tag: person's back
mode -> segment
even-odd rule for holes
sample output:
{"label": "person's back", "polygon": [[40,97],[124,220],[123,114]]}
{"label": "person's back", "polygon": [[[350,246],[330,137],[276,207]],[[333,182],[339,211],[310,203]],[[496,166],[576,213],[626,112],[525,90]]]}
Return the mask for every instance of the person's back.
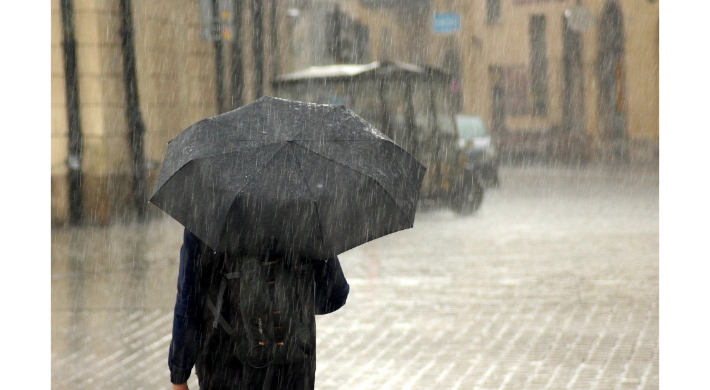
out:
{"label": "person's back", "polygon": [[169,364],[172,383],[184,385],[194,363],[201,389],[314,389],[315,369],[315,314],[326,314],[336,310],[345,304],[349,290],[337,257],[328,261],[307,259],[280,254],[240,255],[213,252],[186,229],[181,256],[181,263]]}

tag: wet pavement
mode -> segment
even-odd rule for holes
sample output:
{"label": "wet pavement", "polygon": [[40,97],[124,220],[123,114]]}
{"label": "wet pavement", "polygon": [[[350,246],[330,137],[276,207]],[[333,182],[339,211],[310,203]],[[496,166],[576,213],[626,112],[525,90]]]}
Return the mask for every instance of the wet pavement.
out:
{"label": "wet pavement", "polygon": [[[340,255],[351,289],[348,302],[340,311],[317,318],[317,389],[658,389],[659,218],[658,170],[641,167],[611,168],[597,167],[577,168],[544,166],[501,167],[501,188],[488,191],[480,211],[464,218],[446,210],[424,209],[417,214],[415,228],[390,235]],[[98,228],[52,230],[52,389],[169,389],[167,362],[182,227],[170,219],[147,223]],[[193,374],[189,387],[199,388]]]}

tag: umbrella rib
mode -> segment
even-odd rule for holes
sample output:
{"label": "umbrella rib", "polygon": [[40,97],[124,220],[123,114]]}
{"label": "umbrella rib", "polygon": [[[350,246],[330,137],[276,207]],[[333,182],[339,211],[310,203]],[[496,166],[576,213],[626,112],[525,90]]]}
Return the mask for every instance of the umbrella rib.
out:
{"label": "umbrella rib", "polygon": [[[280,153],[289,143],[286,143],[278,149],[260,169],[259,171],[255,173],[251,179],[244,184],[240,190],[236,191],[235,197],[241,194],[243,189],[249,185],[260,172],[264,170],[269,163],[274,159],[276,155]],[[220,230],[225,230],[225,224],[227,220],[227,216],[225,214],[224,220],[221,221],[220,226]],[[231,201],[234,202],[234,199]]]}
{"label": "umbrella rib", "polygon": [[[232,149],[234,150],[225,151],[213,154],[208,154],[193,158],[193,160],[197,160],[202,159],[215,157],[232,153],[237,152],[240,150],[238,149]],[[285,141],[277,140],[273,140],[275,141],[271,142],[260,143],[258,146],[262,147],[265,146],[272,144],[284,142]],[[233,140],[236,141],[246,141],[253,142],[257,140]]]}
{"label": "umbrella rib", "polygon": [[[316,151],[310,149],[298,143],[294,143],[298,146],[302,148],[334,163],[342,166],[348,169],[363,175],[374,181],[391,199],[397,206],[397,202],[393,195],[378,181],[373,177],[363,172],[357,170],[351,167],[326,156]],[[402,211],[400,207],[396,207],[409,222],[413,225],[413,221]]]}
{"label": "umbrella rib", "polygon": [[[209,119],[213,120],[223,125],[227,126],[231,128],[237,128],[237,127],[229,123],[220,120],[215,117]],[[322,121],[327,115],[334,114],[334,110],[331,109],[324,113],[322,117],[316,121],[312,121],[311,123],[316,123]],[[294,139],[302,134],[305,130],[305,128],[302,128],[297,134],[293,135]],[[244,139],[242,140],[235,140],[238,141],[255,141],[255,139]],[[276,140],[276,142],[279,142],[284,140]]]}
{"label": "umbrella rib", "polygon": [[[166,182],[172,178],[176,174],[184,167],[189,163],[195,161],[206,159],[228,154],[238,152],[237,148],[234,150],[201,156],[192,158],[183,164],[172,173],[170,175],[166,180]],[[270,144],[282,142],[283,141],[276,141],[274,142],[270,142],[263,144],[257,146],[265,146]],[[275,154],[281,150],[279,149]],[[245,140],[248,141],[250,140]]]}
{"label": "umbrella rib", "polygon": [[[315,200],[315,197],[309,186],[307,181],[305,178],[305,174],[303,173],[303,169],[301,163],[294,152],[294,158],[297,164],[307,190],[311,196],[315,210],[318,223],[318,228],[321,234],[321,238],[324,243],[326,237],[324,236],[320,214],[317,203]],[[308,149],[303,148],[307,151]]]}
{"label": "umbrella rib", "polygon": [[[170,180],[190,163],[196,163],[197,161],[215,157],[232,153],[238,152],[238,150],[232,150],[230,151],[224,152],[208,155],[206,155],[190,159],[184,164],[177,169],[166,179],[166,182]],[[264,163],[259,172],[256,172],[256,174],[260,173],[265,167],[288,143],[284,143],[269,159],[269,160]],[[217,188],[219,187],[209,186],[209,188]],[[251,180],[245,184],[245,186],[251,182]],[[277,141],[272,143],[278,143]],[[263,144],[259,146],[264,146]]]}
{"label": "umbrella rib", "polygon": [[[222,120],[217,119],[217,117],[213,117],[206,120],[212,120],[218,123],[228,127],[231,128],[239,129],[239,127],[233,125],[233,124],[226,122],[220,121]],[[252,139],[246,139],[249,140],[254,140]]]}
{"label": "umbrella rib", "polygon": [[[210,119],[212,120],[227,127],[232,128],[239,130],[239,127],[227,122],[224,122],[220,120],[215,117],[211,118]],[[247,138],[245,139],[237,139],[233,141],[259,141],[259,139],[251,138]],[[275,139],[274,142],[281,142],[285,140],[281,140]]]}
{"label": "umbrella rib", "polygon": [[270,157],[268,161],[266,161],[260,169],[253,175],[251,179],[245,183],[239,191],[237,191],[237,195],[242,193],[242,190],[250,184],[266,167],[275,157],[278,154],[288,145],[288,142],[286,142]]}
{"label": "umbrella rib", "polygon": [[[311,123],[316,123],[322,121],[326,116],[330,114],[334,114],[334,111],[336,110],[330,109],[332,110],[328,110],[320,119],[316,121],[312,121]],[[306,130],[305,125],[304,128],[300,130],[297,134],[294,134],[292,138],[294,139],[299,136]]]}

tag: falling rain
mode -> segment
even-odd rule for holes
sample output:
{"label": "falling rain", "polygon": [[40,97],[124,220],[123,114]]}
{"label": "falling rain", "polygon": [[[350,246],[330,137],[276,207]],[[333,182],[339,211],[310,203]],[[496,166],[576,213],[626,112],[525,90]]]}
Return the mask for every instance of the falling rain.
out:
{"label": "falling rain", "polygon": [[[117,0],[97,2],[51,0],[51,78],[51,388],[56,389],[171,389],[168,361],[185,216],[150,200],[167,181],[161,170],[201,170],[205,179],[175,186],[176,196],[196,209],[218,198],[224,212],[207,216],[236,235],[235,208],[253,209],[268,197],[283,199],[291,192],[301,197],[293,209],[274,209],[293,218],[258,222],[270,235],[281,226],[320,240],[362,227],[364,240],[335,240],[329,252],[311,252],[316,257],[338,256],[351,290],[345,306],[325,316],[317,316],[316,389],[422,389],[659,388],[659,93],[659,3],[653,0]],[[245,157],[214,157],[234,152],[225,140],[234,128],[263,140],[284,133],[280,146]],[[302,101],[301,114],[282,120],[275,104],[248,123],[235,120],[224,129],[211,125],[269,101]],[[344,115],[318,125],[327,131],[361,135],[330,146],[310,113],[337,112]],[[177,148],[202,162],[167,167],[166,158]],[[318,176],[310,152],[340,163]],[[270,158],[286,167],[259,181],[253,178],[267,167]],[[206,142],[204,147],[181,141],[183,131]],[[378,145],[375,151],[353,144],[367,138]],[[237,188],[212,185],[230,180],[250,184]],[[320,207],[321,219],[305,217],[305,210]],[[408,170],[415,171],[410,181],[394,179]],[[199,388],[194,370],[187,383],[191,389]],[[233,191],[243,198],[213,195],[220,191]],[[306,142],[295,135],[314,135]]]}

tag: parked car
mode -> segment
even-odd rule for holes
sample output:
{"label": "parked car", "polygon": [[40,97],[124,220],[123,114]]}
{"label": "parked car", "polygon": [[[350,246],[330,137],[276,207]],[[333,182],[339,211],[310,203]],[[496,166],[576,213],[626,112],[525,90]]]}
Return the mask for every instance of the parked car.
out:
{"label": "parked car", "polygon": [[486,188],[499,186],[499,178],[498,174],[499,160],[497,149],[495,143],[487,129],[482,118],[474,115],[466,115],[458,114],[456,119],[458,134],[458,147],[467,155],[467,169],[479,172],[481,182]]}

